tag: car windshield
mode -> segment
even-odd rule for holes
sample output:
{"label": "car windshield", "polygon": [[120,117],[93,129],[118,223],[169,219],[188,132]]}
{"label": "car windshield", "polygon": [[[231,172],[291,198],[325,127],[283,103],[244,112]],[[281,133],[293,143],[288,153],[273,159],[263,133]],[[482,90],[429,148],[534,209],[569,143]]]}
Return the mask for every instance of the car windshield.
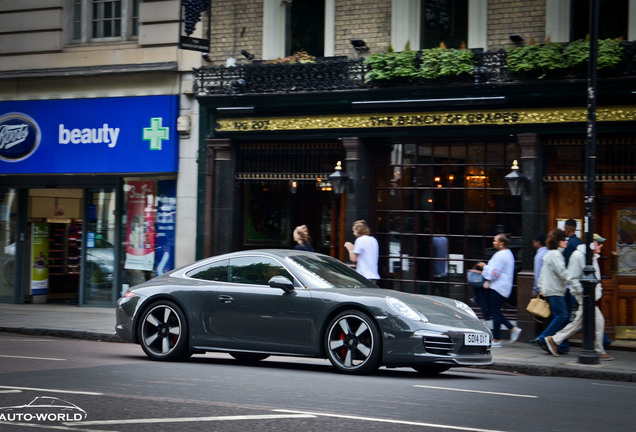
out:
{"label": "car windshield", "polygon": [[293,255],[286,259],[292,263],[302,279],[310,288],[377,288],[377,286],[352,269],[334,258],[322,255]]}

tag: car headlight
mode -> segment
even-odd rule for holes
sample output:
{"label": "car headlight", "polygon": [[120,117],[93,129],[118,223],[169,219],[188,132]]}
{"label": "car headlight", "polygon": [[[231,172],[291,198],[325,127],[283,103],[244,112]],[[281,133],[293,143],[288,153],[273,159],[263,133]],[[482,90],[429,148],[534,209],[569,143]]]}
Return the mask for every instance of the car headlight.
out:
{"label": "car headlight", "polygon": [[471,308],[466,304],[460,301],[456,300],[455,301],[455,306],[463,311],[467,313],[476,319],[478,319],[478,317],[472,308]]}
{"label": "car headlight", "polygon": [[428,322],[428,319],[421,313],[415,310],[409,306],[405,303],[398,299],[393,297],[386,297],[387,304],[390,306],[393,311],[402,316],[411,320],[416,321]]}

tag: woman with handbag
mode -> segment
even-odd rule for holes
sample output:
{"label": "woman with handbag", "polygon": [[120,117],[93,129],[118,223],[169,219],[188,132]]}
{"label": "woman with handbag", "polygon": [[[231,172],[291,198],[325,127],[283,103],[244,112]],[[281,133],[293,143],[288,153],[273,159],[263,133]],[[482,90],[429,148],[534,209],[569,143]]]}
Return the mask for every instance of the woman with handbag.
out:
{"label": "woman with handbag", "polygon": [[569,312],[566,304],[565,297],[567,286],[567,272],[565,263],[565,259],[562,252],[567,244],[566,233],[562,230],[557,228],[551,231],[548,236],[546,241],[548,250],[543,259],[543,264],[538,283],[541,296],[547,298],[553,317],[546,329],[536,338],[538,343],[547,353],[548,349],[545,341],[545,337],[553,335],[563,328],[569,318]]}
{"label": "woman with handbag", "polygon": [[500,339],[501,324],[504,324],[510,331],[510,339],[511,343],[516,341],[521,333],[521,329],[512,325],[501,313],[501,309],[504,299],[511,296],[514,274],[514,256],[508,247],[510,239],[504,234],[497,234],[493,240],[493,246],[497,251],[487,263],[481,262],[477,264],[477,268],[481,269],[483,277],[490,282],[490,302],[491,312],[493,319],[493,336],[492,347],[502,347]]}

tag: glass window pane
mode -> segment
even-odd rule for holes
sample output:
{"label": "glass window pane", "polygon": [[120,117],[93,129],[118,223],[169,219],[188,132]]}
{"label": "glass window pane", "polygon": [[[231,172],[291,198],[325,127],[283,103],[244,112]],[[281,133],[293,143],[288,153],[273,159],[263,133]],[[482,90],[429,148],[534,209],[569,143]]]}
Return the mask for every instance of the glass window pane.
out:
{"label": "glass window pane", "polygon": [[14,294],[15,280],[15,264],[17,240],[17,236],[18,194],[16,189],[0,188],[0,214],[2,215],[0,225],[0,299],[8,301],[13,298]]}
{"label": "glass window pane", "polygon": [[284,276],[291,280],[294,280],[287,270],[275,261],[265,257],[241,257],[239,258],[234,258],[230,260],[230,273],[229,278],[230,282],[237,283],[257,285],[268,285],[269,280],[276,275]]}
{"label": "glass window pane", "polygon": [[[115,191],[111,189],[96,189],[89,191],[86,214],[84,239],[86,247],[86,261],[83,265],[84,283],[84,300],[86,304],[96,303],[111,304],[115,264],[114,245],[116,241],[115,236]],[[69,269],[71,266],[71,255],[69,251]],[[78,265],[79,263],[79,250],[78,252]]]}
{"label": "glass window pane", "polygon": [[188,272],[187,276],[193,278],[211,281],[224,282],[228,281],[229,264],[229,260],[221,260],[198,268]]}
{"label": "glass window pane", "polygon": [[421,7],[421,37],[420,46],[423,48],[430,48],[439,47],[442,42],[449,48],[459,48],[467,42],[468,28],[468,0],[422,0]]}

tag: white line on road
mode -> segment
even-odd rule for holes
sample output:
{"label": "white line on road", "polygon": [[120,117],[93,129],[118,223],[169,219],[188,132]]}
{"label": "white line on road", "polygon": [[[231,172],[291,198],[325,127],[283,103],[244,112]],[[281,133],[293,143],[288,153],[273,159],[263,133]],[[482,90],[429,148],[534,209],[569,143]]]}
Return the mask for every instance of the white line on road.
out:
{"label": "white line on road", "polygon": [[38,360],[60,361],[66,361],[66,359],[56,358],[38,357],[22,356],[4,355],[0,355],[0,357],[7,358],[29,359]]}
{"label": "white line on road", "polygon": [[74,394],[89,395],[100,396],[104,393],[94,392],[78,391],[57,389],[41,388],[20,387],[14,386],[0,386],[0,389],[11,389],[27,391],[33,391],[53,393],[61,393]]}
{"label": "white line on road", "polygon": [[0,393],[4,394],[7,393],[20,393],[23,391],[19,390],[12,389],[10,390],[0,390]]}
{"label": "white line on road", "polygon": [[612,384],[598,383],[592,383],[592,385],[603,386],[615,387],[622,388],[634,389],[634,387],[633,386],[623,385]]}
{"label": "white line on road", "polygon": [[[298,414],[277,414],[255,415],[218,416],[198,417],[163,418],[130,419],[93,421],[82,421],[81,426],[111,425],[136,424],[169,423],[190,422],[202,422],[225,421],[248,420],[284,419],[305,418],[313,418],[316,416],[309,414],[302,413]],[[79,423],[64,423],[66,425],[77,424]]]}
{"label": "white line on road", "polygon": [[311,412],[278,409],[273,411],[282,412],[304,414],[312,415],[318,417],[330,417],[354,420],[368,421],[372,422],[396,424],[418,426],[434,428],[474,432],[508,432],[499,430],[467,427],[430,423],[380,418],[354,416],[346,415]]}
{"label": "white line on road", "polygon": [[462,392],[476,393],[503,396],[508,396],[526,398],[538,398],[538,396],[532,395],[505,393],[493,392],[473,390],[453,388],[439,387],[434,386],[418,385],[414,385],[414,387],[434,389],[438,390],[442,390]]}

